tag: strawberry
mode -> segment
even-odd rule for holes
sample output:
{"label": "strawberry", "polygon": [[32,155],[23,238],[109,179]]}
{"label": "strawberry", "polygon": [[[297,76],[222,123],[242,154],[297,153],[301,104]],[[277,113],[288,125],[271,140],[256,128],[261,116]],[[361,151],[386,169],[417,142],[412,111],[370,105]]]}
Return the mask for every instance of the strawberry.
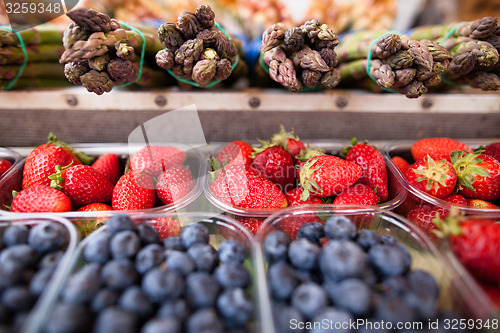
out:
{"label": "strawberry", "polygon": [[350,186],[357,182],[361,177],[363,173],[362,168],[356,164],[331,155],[319,155],[309,160],[303,167],[300,173],[300,184],[304,189],[301,199],[306,200],[311,193],[319,197],[326,197],[338,194],[342,192]]}
{"label": "strawberry", "polygon": [[146,146],[134,154],[130,159],[130,170],[135,171],[144,171],[155,177],[172,165],[177,164],[182,164],[186,158],[186,153],[183,151],[177,148],[169,146]]}
{"label": "strawberry", "polygon": [[450,194],[449,196],[443,199],[445,201],[451,203],[455,205],[459,205],[466,206],[468,205],[467,199],[466,199],[462,196],[458,194]]}
{"label": "strawberry", "polygon": [[110,211],[112,210],[112,207],[106,204],[98,202],[94,203],[91,203],[81,207],[76,211],[91,212]]}
{"label": "strawberry", "polygon": [[136,210],[153,208],[155,206],[156,198],[156,191],[155,193],[153,178],[148,174],[138,171],[133,171],[125,174],[119,179],[113,190],[112,199],[112,206],[114,210]]}
{"label": "strawberry", "polygon": [[49,177],[52,181],[51,186],[63,191],[68,196],[75,207],[80,207],[91,203],[100,202],[110,202],[113,194],[113,184],[103,175],[90,166],[86,165],[75,165],[68,168],[63,168],[60,166],[56,166],[57,172]]}
{"label": "strawberry", "polygon": [[363,169],[363,175],[359,181],[361,184],[365,184],[374,189],[382,202],[387,200],[389,196],[388,180],[387,175],[387,167],[384,158],[380,152],[375,148],[366,144],[358,144],[355,138],[351,142],[352,146],[346,156],[346,160],[357,164]]}
{"label": "strawberry", "polygon": [[499,209],[500,207],[491,203],[490,202],[478,199],[468,199],[466,202],[468,207],[474,208],[485,209]]}
{"label": "strawberry", "polygon": [[[74,221],[78,226],[80,230],[82,237],[86,237],[96,230],[101,226],[105,224],[110,215],[104,216],[84,218]],[[78,212],[108,212],[112,210],[112,207],[106,204],[102,203],[91,203],[77,209]]]}
{"label": "strawberry", "polygon": [[11,204],[11,212],[18,212],[33,213],[38,212],[67,212],[71,210],[71,202],[68,196],[60,191],[48,186],[35,184],[15,194]]}
{"label": "strawberry", "polygon": [[467,198],[484,200],[489,201],[493,201],[500,198],[500,162],[488,155],[483,154],[480,152],[471,153],[456,151],[452,153],[451,158],[458,177],[458,193]]}
{"label": "strawberry", "polygon": [[309,197],[305,200],[301,200],[301,196],[304,190],[302,187],[297,187],[285,193],[288,202],[288,206],[294,206],[308,204],[324,204],[324,202],[318,197],[314,195],[309,195]]}
{"label": "strawberry", "polygon": [[294,216],[291,215],[283,217],[276,222],[276,226],[287,235],[291,240],[295,240],[297,235],[298,230],[305,224],[311,222],[322,222],[321,220],[315,213],[311,212],[312,213],[307,213]]}
{"label": "strawberry", "polygon": [[392,161],[401,172],[404,176],[406,173],[406,172],[410,166],[410,163],[409,163],[404,159],[398,156],[394,156],[393,158],[392,156]]}
{"label": "strawberry", "polygon": [[173,165],[160,174],[157,180],[156,187],[156,192],[159,199],[166,205],[177,202],[187,195],[193,189],[194,185],[193,177],[188,167],[184,165]]}
{"label": "strawberry", "polygon": [[29,154],[24,165],[22,185],[23,189],[32,186],[36,184],[40,184],[49,186],[51,183],[49,176],[55,172],[56,165],[64,166],[81,164],[81,160],[87,164],[91,163],[88,157],[80,153],[74,153],[72,149],[65,143],[57,140],[57,138],[50,132],[48,143],[37,147]]}
{"label": "strawberry", "polygon": [[493,303],[496,308],[495,310],[499,310],[500,308],[500,289],[498,285],[499,284],[491,284],[479,281],[481,282],[479,284],[489,298]]}
{"label": "strawberry", "polygon": [[410,166],[405,175],[408,182],[424,192],[438,198],[444,198],[451,194],[454,189],[457,182],[457,175],[451,163],[445,159],[438,160],[428,155],[427,155]]}
{"label": "strawberry", "polygon": [[0,157],[0,178],[12,167],[12,163],[9,161],[5,159],[1,159]]}
{"label": "strawberry", "polygon": [[252,167],[248,165],[237,164],[231,163],[218,171],[216,180],[211,184],[210,189],[213,195],[221,201],[239,208],[276,209],[287,207],[287,201],[285,196],[278,187],[263,175]]}
{"label": "strawberry", "polygon": [[257,232],[263,223],[265,219],[266,218],[254,217],[235,217],[235,218],[241,225],[245,227],[255,236]]}
{"label": "strawberry", "polygon": [[451,216],[444,220],[439,219],[435,220],[436,225],[441,229],[437,234],[442,237],[447,236],[450,240],[452,250],[460,262],[476,277],[482,280],[495,283],[500,282],[500,224],[497,224],[495,220],[474,218],[458,218]]}
{"label": "strawberry", "polygon": [[179,237],[181,234],[182,228],[179,220],[173,218],[165,217],[160,217],[162,218],[157,218],[149,221],[148,223],[155,227],[155,228],[159,233],[160,239],[163,240],[168,237]]}
{"label": "strawberry", "polygon": [[484,148],[484,154],[488,155],[494,158],[498,161],[500,162],[500,142],[496,142],[488,145]]}
{"label": "strawberry", "polygon": [[471,148],[465,144],[459,141],[450,138],[442,137],[436,138],[430,138],[422,139],[414,143],[411,148],[411,152],[414,159],[416,161],[426,156],[426,155],[435,156],[450,155],[452,151],[457,150],[465,150],[469,152],[473,152]]}
{"label": "strawberry", "polygon": [[300,154],[296,156],[295,160],[296,166],[295,165],[296,171],[296,176],[299,183],[300,181],[300,172],[307,161],[314,157],[325,154],[325,152],[323,149],[315,147],[315,148],[311,147],[307,144],[306,150],[302,150]]}
{"label": "strawberry", "polygon": [[108,153],[100,156],[91,166],[97,171],[103,175],[104,175],[114,186],[120,177],[120,170],[118,156],[112,153]]}
{"label": "strawberry", "polygon": [[243,141],[233,141],[224,147],[219,153],[216,158],[222,166],[226,165],[232,162],[239,164],[244,164],[249,165],[254,159],[250,156],[253,152],[253,147],[247,143]]}
{"label": "strawberry", "polygon": [[335,198],[333,204],[336,205],[356,204],[363,205],[367,205],[374,206],[378,204],[379,198],[375,192],[372,188],[362,183],[358,183],[348,188],[342,193]]}
{"label": "strawberry", "polygon": [[270,145],[278,145],[282,147],[291,154],[291,155],[295,162],[296,155],[297,156],[302,152],[300,151],[306,150],[306,147],[299,137],[295,135],[293,130],[287,133],[283,125],[280,125],[280,132],[273,135],[270,140]]}
{"label": "strawberry", "polygon": [[284,192],[285,192],[294,187],[295,177],[295,170],[292,156],[282,146],[269,146],[265,143],[262,148],[256,148],[253,150],[257,153],[251,165],[253,167],[260,172],[280,188]]}
{"label": "strawberry", "polygon": [[434,239],[435,235],[430,231],[438,229],[434,223],[433,224],[433,219],[439,216],[444,219],[449,214],[445,212],[446,216],[443,215],[444,211],[437,207],[427,204],[423,204],[413,208],[408,212],[407,219],[425,231],[427,235]]}

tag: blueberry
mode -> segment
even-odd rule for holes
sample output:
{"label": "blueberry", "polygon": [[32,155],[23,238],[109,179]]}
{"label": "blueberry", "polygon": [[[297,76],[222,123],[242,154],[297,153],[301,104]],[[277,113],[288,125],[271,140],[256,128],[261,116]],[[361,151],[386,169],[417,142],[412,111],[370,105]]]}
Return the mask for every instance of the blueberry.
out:
{"label": "blueberry", "polygon": [[7,227],[3,235],[3,240],[6,247],[18,244],[25,244],[27,243],[28,233],[28,228],[24,225],[14,224],[8,227]]}
{"label": "blueberry", "polygon": [[292,294],[291,301],[291,305],[298,309],[301,313],[306,319],[312,319],[313,316],[324,308],[328,305],[328,296],[324,290],[318,284],[312,283],[304,283],[297,287]]}
{"label": "blueberry", "polygon": [[86,266],[72,275],[68,280],[62,294],[63,300],[67,303],[79,304],[83,303],[90,302],[100,289],[100,281],[99,277],[101,272],[101,265],[94,263]]}
{"label": "blueberry", "polygon": [[26,286],[14,286],[7,289],[2,293],[1,298],[1,303],[7,308],[13,311],[19,312],[22,311],[30,310],[34,304],[36,299]]}
{"label": "blueberry", "polygon": [[377,244],[371,248],[368,252],[369,259],[370,263],[375,269],[378,274],[383,277],[393,276],[397,276],[405,274],[409,270],[411,263],[406,255],[400,247],[392,245]]}
{"label": "blueberry", "polygon": [[111,254],[114,259],[120,259],[125,258],[130,259],[134,258],[139,251],[141,247],[141,241],[138,235],[133,231],[127,230],[129,231],[123,231],[118,233],[113,236],[110,242],[110,248]]}
{"label": "blueberry", "polygon": [[143,245],[152,244],[160,244],[161,240],[158,232],[154,226],[147,224],[142,224],[137,227],[138,234],[140,239]]}
{"label": "blueberry", "polygon": [[85,259],[89,262],[104,263],[111,259],[110,246],[110,242],[113,236],[110,232],[100,232],[89,241],[84,248],[84,251],[83,251]]}
{"label": "blueberry", "polygon": [[220,292],[220,286],[217,282],[212,276],[205,272],[196,272],[189,275],[186,280],[186,298],[191,307],[195,309],[203,308],[208,307],[215,307],[217,298]]}
{"label": "blueberry", "polygon": [[101,271],[101,280],[104,285],[112,289],[119,290],[125,289],[134,283],[135,283],[138,278],[138,274],[132,262],[126,259],[121,259],[117,260],[113,260],[106,263],[103,267]]}
{"label": "blueberry", "polygon": [[40,269],[53,268],[55,268],[58,264],[64,255],[64,251],[56,251],[46,254],[41,260],[39,266]]}
{"label": "blueberry", "polygon": [[[308,332],[315,333],[328,333],[332,332],[339,333],[344,333],[351,332],[349,324],[355,319],[347,312],[343,310],[338,309],[331,307],[327,307],[313,317],[312,322],[317,323],[329,323],[329,325],[322,325],[319,327],[316,326]],[[335,327],[332,330],[332,326]]]}
{"label": "blueberry", "polygon": [[135,266],[137,270],[140,274],[144,274],[149,270],[160,265],[165,260],[165,256],[164,251],[161,245],[157,244],[149,244],[139,251],[135,259]]}
{"label": "blueberry", "polygon": [[269,263],[272,263],[283,260],[286,260],[289,243],[290,241],[288,236],[284,232],[280,231],[275,231],[268,234],[265,239],[263,244],[264,252],[266,259]]}
{"label": "blueberry", "polygon": [[356,240],[357,243],[366,251],[373,246],[379,243],[380,242],[380,238],[378,234],[375,231],[367,229],[359,230]]}
{"label": "blueberry", "polygon": [[318,264],[318,259],[322,250],[319,246],[305,238],[301,238],[296,240],[291,243],[288,249],[288,257],[292,265],[298,269],[307,270],[313,270],[317,268]]}
{"label": "blueberry", "polygon": [[345,240],[330,240],[323,248],[319,260],[320,271],[322,272],[327,280],[340,281],[347,278],[356,277],[361,277],[367,266],[367,256],[360,246],[351,241]]}
{"label": "blueberry", "polygon": [[138,286],[131,286],[124,291],[119,300],[118,303],[121,308],[129,312],[133,313],[137,315],[142,319],[148,319],[153,315],[155,310],[154,306],[148,299],[145,295],[142,289]]}
{"label": "blueberry", "polygon": [[106,308],[117,304],[120,296],[118,291],[105,288],[98,291],[98,292],[92,300],[90,304],[90,308],[94,313],[98,313],[102,311]]}
{"label": "blueberry", "polygon": [[421,270],[414,270],[409,272],[407,276],[408,281],[411,289],[415,291],[428,293],[432,298],[437,299],[439,295],[439,287],[436,281],[432,275],[425,271]]}
{"label": "blueberry", "polygon": [[273,304],[273,313],[275,314],[273,317],[275,321],[276,327],[278,333],[284,333],[305,332],[302,326],[294,326],[290,324],[297,323],[304,323],[305,321],[302,315],[295,307],[289,306],[282,304]]}
{"label": "blueberry", "polygon": [[325,224],[324,228],[325,236],[329,239],[352,239],[356,237],[357,229],[352,220],[344,216],[334,215],[328,219]]}
{"label": "blueberry", "polygon": [[5,288],[7,288],[16,284],[24,282],[24,269],[22,265],[18,262],[10,260],[4,262],[0,262],[0,291]]}
{"label": "blueberry", "polygon": [[178,320],[182,322],[187,318],[190,313],[189,307],[185,299],[180,298],[163,303],[156,313],[157,317],[162,318],[174,317]]}
{"label": "blueberry", "polygon": [[163,245],[166,250],[171,250],[184,251],[186,250],[183,245],[182,241],[180,237],[168,237],[163,240]]}
{"label": "blueberry", "polygon": [[252,303],[248,297],[245,293],[243,289],[239,288],[235,288],[228,290],[224,291],[217,300],[217,308],[219,313],[222,317],[227,325],[231,327],[236,326],[243,326],[249,320],[252,313],[253,308]]}
{"label": "blueberry", "polygon": [[392,245],[394,246],[400,243],[392,236],[388,235],[381,235],[379,238],[380,243],[386,245]]}
{"label": "blueberry", "polygon": [[310,222],[305,224],[298,230],[297,235],[297,239],[300,239],[305,238],[314,243],[318,245],[320,245],[320,239],[325,236],[325,230],[323,224],[322,224],[318,222]]}
{"label": "blueberry", "polygon": [[337,307],[345,310],[357,317],[368,315],[372,307],[372,292],[369,286],[364,282],[358,279],[347,279],[337,283],[326,283],[325,288],[333,304]]}
{"label": "blueberry", "polygon": [[91,318],[85,306],[65,303],[57,303],[49,314],[43,331],[47,333],[72,333],[85,332],[89,330],[89,323],[91,323]]}
{"label": "blueberry", "polygon": [[136,227],[132,219],[126,214],[121,213],[121,214],[112,215],[108,220],[107,219],[106,225],[108,232],[112,234],[116,234],[122,231],[130,230],[131,231],[135,231]]}
{"label": "blueberry", "polygon": [[144,275],[142,281],[142,289],[151,302],[160,303],[169,300],[176,299],[184,293],[185,285],[182,275],[172,270],[164,268],[153,268]]}
{"label": "blueberry", "polygon": [[30,292],[34,295],[38,296],[42,294],[51,278],[53,274],[54,270],[53,268],[44,268],[46,269],[39,270],[33,277],[30,282],[29,286]]}
{"label": "blueberry", "polygon": [[405,277],[401,276],[394,276],[386,278],[382,281],[381,286],[381,290],[384,295],[391,296],[400,296],[409,290],[410,286],[408,281]]}
{"label": "blueberry", "polygon": [[437,312],[437,308],[436,299],[426,291],[410,291],[403,296],[406,302],[413,308],[417,315],[419,320],[427,321],[436,317]]}
{"label": "blueberry", "polygon": [[241,288],[245,288],[249,285],[250,281],[250,275],[248,271],[242,264],[235,262],[230,262],[217,267],[214,273],[214,276],[217,282],[224,288],[235,288],[239,287]]}
{"label": "blueberry", "polygon": [[375,286],[379,281],[378,280],[377,274],[374,271],[369,265],[367,265],[364,270],[361,276],[361,279],[371,287]]}
{"label": "blueberry", "polygon": [[115,306],[107,308],[98,314],[95,324],[93,332],[96,333],[133,333],[137,332],[138,328],[138,319],[137,315],[131,313],[120,308]]}
{"label": "blueberry", "polygon": [[181,274],[185,276],[189,274],[194,271],[195,271],[196,267],[195,263],[187,253],[179,251],[172,250],[168,255],[166,262],[168,268],[176,271]]}
{"label": "blueberry", "polygon": [[194,223],[184,227],[181,233],[181,239],[183,246],[187,249],[191,247],[192,245],[200,243],[203,244],[209,244],[209,231],[206,226],[200,223]]}
{"label": "blueberry", "polygon": [[40,257],[38,252],[36,251],[30,246],[26,244],[20,244],[18,245],[14,245],[7,248],[2,251],[0,255],[0,264],[4,265],[7,261],[11,261],[19,263],[22,267],[27,268],[32,267],[36,267],[38,263]]}
{"label": "blueberry", "polygon": [[182,329],[181,323],[177,319],[170,317],[171,318],[157,319],[151,319],[150,321],[146,322],[142,329],[141,328],[141,333],[180,333],[182,332],[181,327]]}
{"label": "blueberry", "polygon": [[291,296],[293,291],[299,283],[299,280],[294,269],[284,261],[280,261],[269,266],[268,271],[269,284],[270,290],[272,295],[275,300],[288,300]]}
{"label": "blueberry", "polygon": [[218,333],[223,332],[223,326],[222,322],[218,317],[216,311],[212,308],[204,308],[197,311],[191,315],[188,319],[186,323],[186,333]]}
{"label": "blueberry", "polygon": [[187,252],[190,257],[194,262],[198,271],[212,272],[219,263],[218,254],[216,250],[211,245],[207,244],[202,244],[198,243],[193,245],[189,248]]}
{"label": "blueberry", "polygon": [[220,244],[219,249],[219,258],[220,262],[224,263],[231,262],[236,262],[243,263],[245,256],[245,251],[241,244],[233,240],[227,240]]}
{"label": "blueberry", "polygon": [[381,320],[392,323],[394,325],[399,322],[413,322],[416,320],[416,316],[415,312],[412,308],[403,298],[399,297],[380,297],[375,306],[375,317],[377,320]]}
{"label": "blueberry", "polygon": [[36,250],[41,253],[54,252],[52,251],[60,250],[64,245],[68,243],[69,236],[67,229],[63,225],[56,223],[49,223],[47,222],[38,224],[31,229],[28,238],[28,243]]}

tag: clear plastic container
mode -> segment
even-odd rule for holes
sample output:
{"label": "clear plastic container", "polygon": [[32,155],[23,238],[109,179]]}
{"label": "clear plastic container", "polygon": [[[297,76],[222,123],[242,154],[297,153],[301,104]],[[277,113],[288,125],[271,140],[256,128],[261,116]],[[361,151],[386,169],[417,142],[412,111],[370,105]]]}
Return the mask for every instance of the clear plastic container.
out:
{"label": "clear plastic container", "polygon": [[[298,222],[304,224],[313,216],[319,216],[324,222],[329,217],[335,214],[348,216],[358,224],[358,229],[371,229],[382,235],[389,235],[395,238],[410,251],[412,258],[412,269],[424,269],[434,276],[440,287],[440,297],[438,303],[439,309],[443,311],[451,311],[467,318],[500,318],[499,313],[495,311],[494,307],[488,298],[474,280],[460,264],[449,259],[454,255],[446,248],[438,249],[424,233],[400,216],[392,212],[374,207],[358,206],[333,207],[325,205],[307,205],[287,208],[268,217],[257,234],[256,257],[264,258],[262,244],[267,234],[274,230],[280,230],[282,224],[291,218]],[[262,262],[256,268],[260,284],[263,289],[262,294],[267,296],[269,300],[261,305],[261,317],[263,321],[273,322],[274,315],[272,311],[269,289],[266,276],[267,265]],[[277,331],[273,329],[265,332],[273,333]]]}
{"label": "clear plastic container", "polygon": [[[149,209],[133,211],[134,214],[138,214],[154,212],[165,212],[178,210],[187,206],[195,200],[202,193],[202,184],[205,176],[202,171],[203,163],[203,156],[200,150],[192,149],[187,146],[172,145],[186,152],[187,157],[184,163],[190,169],[195,180],[195,185],[191,191],[177,202],[166,205],[162,205]],[[78,151],[96,158],[107,153],[114,153],[118,155],[120,164],[120,170],[123,171],[131,153],[139,150],[143,146],[136,146],[124,144],[76,144],[71,146]],[[12,190],[20,191],[22,188],[22,178],[23,170],[26,159],[23,159],[11,170],[7,176],[0,180],[0,209],[6,210],[5,206],[9,206],[12,200]],[[56,215],[74,219],[81,217],[102,217],[102,212],[79,212],[74,211],[63,213],[56,213]],[[113,213],[113,210],[108,213]]]}
{"label": "clear plastic container", "polygon": [[[30,226],[45,222],[61,224],[67,229],[69,237],[65,252],[52,276],[50,281],[38,299],[24,323],[20,332],[29,332],[28,328],[32,326],[37,326],[46,315],[48,310],[53,303],[53,295],[57,293],[61,287],[61,283],[67,275],[69,271],[69,265],[74,255],[80,239],[80,236],[73,224],[69,220],[60,217],[43,214],[13,214],[10,216],[0,216],[0,238],[3,233],[2,229],[12,224],[20,224]],[[0,327],[0,331],[2,331],[2,327]]]}
{"label": "clear plastic container", "polygon": [[[500,208],[496,209],[487,209],[475,208],[450,204],[450,203],[427,194],[408,182],[405,177],[392,161],[391,159],[396,156],[401,157],[411,164],[415,162],[411,154],[411,148],[415,141],[398,141],[386,145],[383,150],[386,156],[387,164],[391,174],[398,180],[401,185],[403,190],[407,193],[406,201],[395,210],[405,216],[406,216],[411,209],[425,205],[437,206],[437,207],[448,210],[455,207],[467,215],[476,215],[492,217],[500,217]],[[489,140],[485,139],[478,140],[466,139],[458,139],[462,142],[474,149],[487,145],[498,140],[493,139]]]}
{"label": "clear plastic container", "polygon": [[[210,232],[210,236],[209,243],[217,249],[223,241],[231,239],[240,243],[247,250],[247,257],[244,264],[249,270],[251,275],[251,283],[247,290],[252,298],[254,309],[252,317],[248,325],[249,331],[254,333],[263,332],[268,332],[265,328],[266,323],[261,321],[259,316],[260,314],[259,306],[262,302],[260,293],[259,282],[254,272],[255,266],[258,262],[260,258],[255,257],[253,237],[246,229],[242,227],[235,221],[227,216],[217,215],[207,212],[190,212],[172,213],[151,213],[132,216],[137,225],[144,224],[152,224],[157,219],[166,218],[178,220],[181,228],[193,223],[199,222],[206,226]],[[82,268],[85,264],[85,260],[83,256],[83,251],[86,245],[94,238],[101,233],[107,232],[106,226],[103,226],[81,242],[77,248],[68,265],[68,273],[64,280],[60,281],[60,285],[63,286],[71,274]],[[43,332],[44,322],[37,322],[36,325],[31,326],[26,333],[32,333]],[[52,301],[52,306],[60,296],[61,288],[59,288]],[[47,311],[47,314],[51,311],[50,307]]]}
{"label": "clear plastic container", "polygon": [[[205,165],[205,174],[207,174],[204,184],[204,192],[206,197],[214,206],[223,211],[238,217],[258,217],[265,218],[277,210],[249,209],[244,209],[233,206],[221,201],[213,195],[210,189],[210,185],[212,184],[212,178],[209,173],[212,171],[211,165],[208,159]],[[401,190],[401,186],[388,167],[389,198],[388,200],[376,206],[380,208],[389,210],[393,210],[404,201],[406,193]],[[311,147],[317,147],[325,150],[326,154],[338,155],[340,152],[350,142],[344,141],[307,141]],[[222,144],[212,151],[212,156],[217,156],[218,152],[225,146]],[[385,156],[386,164],[390,163]]]}

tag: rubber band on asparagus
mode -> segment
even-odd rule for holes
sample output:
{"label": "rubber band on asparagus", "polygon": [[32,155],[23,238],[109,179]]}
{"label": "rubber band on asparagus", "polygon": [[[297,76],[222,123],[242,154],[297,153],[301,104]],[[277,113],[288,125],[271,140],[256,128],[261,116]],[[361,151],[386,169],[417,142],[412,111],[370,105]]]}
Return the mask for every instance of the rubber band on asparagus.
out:
{"label": "rubber band on asparagus", "polygon": [[22,75],[27,65],[28,61],[28,56],[25,44],[20,33],[9,28],[5,27],[0,27],[2,29],[7,30],[12,32],[17,36],[24,58],[23,63],[21,64],[19,69],[15,77],[7,84],[3,90],[6,91],[11,89],[16,83]]}

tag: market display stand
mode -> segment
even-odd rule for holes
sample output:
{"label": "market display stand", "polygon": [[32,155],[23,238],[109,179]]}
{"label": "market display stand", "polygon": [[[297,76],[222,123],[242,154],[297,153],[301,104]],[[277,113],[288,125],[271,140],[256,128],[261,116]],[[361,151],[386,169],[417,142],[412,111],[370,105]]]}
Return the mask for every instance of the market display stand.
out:
{"label": "market display stand", "polygon": [[52,131],[65,141],[75,143],[126,142],[131,131],[145,122],[166,112],[190,105],[196,106],[207,142],[220,142],[241,139],[252,140],[269,137],[282,124],[287,128],[293,128],[300,137],[310,139],[348,139],[355,136],[360,139],[383,140],[412,139],[435,136],[447,136],[461,138],[491,138],[500,136],[500,94],[463,93],[457,94],[430,94],[418,99],[410,100],[398,94],[377,94],[358,91],[331,90],[314,93],[304,93],[292,94],[282,90],[270,90],[250,89],[234,91],[200,90],[187,91],[165,90],[142,92],[118,91],[100,96],[87,93],[83,88],[60,89],[0,93],[0,146],[34,146],[46,141],[47,134]]}

